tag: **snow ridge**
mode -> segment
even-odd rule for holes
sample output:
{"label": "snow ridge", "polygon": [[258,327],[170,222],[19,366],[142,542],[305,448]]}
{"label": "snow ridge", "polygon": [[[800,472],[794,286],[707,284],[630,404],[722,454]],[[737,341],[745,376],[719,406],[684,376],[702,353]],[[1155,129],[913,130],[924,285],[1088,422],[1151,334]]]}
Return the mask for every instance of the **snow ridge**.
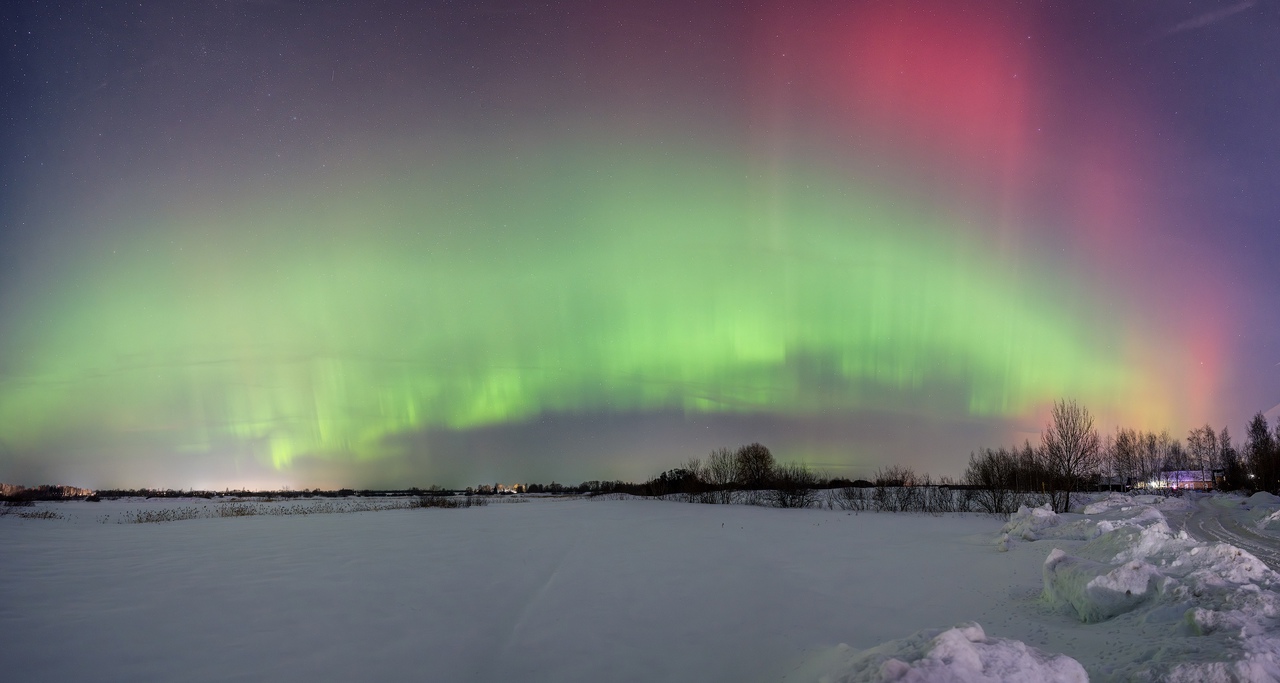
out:
{"label": "snow ridge", "polygon": [[1086,623],[1101,622],[1132,612],[1149,619],[1174,612],[1183,615],[1172,627],[1189,636],[1212,636],[1189,661],[1169,662],[1167,667],[1152,666],[1144,672],[1164,680],[1227,681],[1280,681],[1280,576],[1247,551],[1225,543],[1206,543],[1193,539],[1183,530],[1173,531],[1157,505],[1132,497],[1115,495],[1084,509],[1084,517],[1070,524],[1048,522],[1043,510],[1020,510],[1009,523],[1017,528],[1052,529],[1057,538],[1090,539],[1071,554],[1055,547],[1043,563],[1044,600]]}
{"label": "snow ridge", "polygon": [[[1226,543],[1201,542],[1170,526],[1166,513],[1177,515],[1193,508],[1186,499],[1110,494],[1069,514],[1057,514],[1047,507],[1021,507],[997,535],[996,548],[1007,551],[1020,542],[1057,541],[1071,549],[1052,548],[1043,563],[1041,603],[1046,609],[1072,615],[1085,630],[1115,619],[1122,631],[1138,624],[1160,640],[1158,647],[1132,651],[1092,672],[1098,680],[1191,681],[1208,683],[1280,681],[1280,575],[1247,551]],[[1080,663],[1066,654],[1052,655],[1018,640],[988,637],[978,623],[970,622],[953,628],[928,630],[860,652],[843,644],[826,654],[824,664],[807,679],[833,683],[873,681],[1083,681],[1089,679]],[[1268,518],[1274,507],[1257,517]]]}
{"label": "snow ridge", "polygon": [[1083,667],[1075,660],[1064,655],[1049,655],[1018,640],[987,637],[980,624],[969,622],[953,628],[926,630],[858,653],[844,644],[837,648],[827,674],[817,677],[821,683],[897,682],[908,683],[941,682],[970,683],[1086,683],[1088,677]]}

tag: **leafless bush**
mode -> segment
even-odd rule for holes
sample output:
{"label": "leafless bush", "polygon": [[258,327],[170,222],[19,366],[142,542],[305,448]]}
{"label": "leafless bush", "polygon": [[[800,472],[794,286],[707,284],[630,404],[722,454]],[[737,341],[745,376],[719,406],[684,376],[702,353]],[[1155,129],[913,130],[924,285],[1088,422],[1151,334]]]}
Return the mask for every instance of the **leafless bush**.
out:
{"label": "leafless bush", "polygon": [[865,511],[872,509],[873,501],[872,489],[863,487],[848,487],[839,490],[834,499],[836,505],[842,510],[858,512]]}
{"label": "leafless bush", "polygon": [[[291,504],[276,504],[269,502],[237,499],[232,501],[208,507],[182,507],[152,510],[136,510],[122,513],[116,523],[154,523],[180,521],[199,518],[220,518],[262,516],[292,516],[318,514],[334,514],[381,511],[433,506],[420,504],[419,500],[399,500],[371,501],[346,499],[333,501],[321,501]],[[468,507],[488,504],[487,500],[476,498],[457,503],[454,507]],[[102,516],[99,521],[105,522],[108,516]]]}
{"label": "leafless bush", "polygon": [[709,461],[706,465],[700,458],[691,457],[684,466],[682,470],[690,474],[681,483],[680,487],[685,500],[690,503],[711,504],[719,503],[720,499],[710,482]]}
{"label": "leafless bush", "polygon": [[42,510],[28,511],[24,511],[16,513],[18,517],[25,519],[63,519],[62,515],[50,509],[40,509]]}
{"label": "leafless bush", "polygon": [[244,501],[226,503],[216,506],[212,516],[221,517],[241,517],[267,515],[272,516],[293,516],[317,514],[334,514],[381,511],[422,506],[416,501],[394,500],[382,502],[372,502],[356,500],[340,500],[280,505]]}
{"label": "leafless bush", "polygon": [[774,467],[774,476],[773,487],[768,493],[769,500],[773,507],[786,508],[809,508],[817,502],[817,488],[821,478],[802,463],[790,463]]}
{"label": "leafless bush", "polygon": [[450,509],[462,507],[461,501],[453,497],[437,496],[422,496],[417,499],[413,505],[416,508],[448,508]]}
{"label": "leafless bush", "polygon": [[967,497],[952,487],[953,482],[945,477],[935,485],[927,475],[923,475],[918,485],[920,492],[919,498],[922,512],[934,515],[968,511]]}
{"label": "leafless bush", "polygon": [[216,507],[218,517],[233,517],[252,516],[258,514],[256,506],[249,503],[227,503]]}
{"label": "leafless bush", "polygon": [[733,451],[723,447],[711,453],[707,459],[703,472],[711,493],[717,503],[726,504],[733,502],[733,487],[738,478],[736,459]]}
{"label": "leafless bush", "polygon": [[1016,512],[1017,508],[1022,506],[1033,507],[1041,507],[1051,502],[1051,497],[1049,493],[1026,492],[1020,492],[1016,499],[1014,510]]}
{"label": "leafless bush", "polygon": [[1015,489],[1019,466],[1017,456],[1002,447],[997,450],[986,449],[979,454],[971,454],[964,477],[967,484],[973,487],[973,500],[979,510],[994,515],[1007,515],[1017,510],[1018,496]]}
{"label": "leafless bush", "polygon": [[[488,497],[474,496],[455,497],[435,496],[422,496],[411,506],[418,508],[445,508],[452,509],[485,506],[490,502]],[[502,499],[501,502],[527,502],[527,499]]]}
{"label": "leafless bush", "polygon": [[154,523],[180,521],[198,518],[202,513],[202,509],[195,507],[179,507],[173,508],[150,510],[134,510],[122,514],[123,519],[118,523]]}
{"label": "leafless bush", "polygon": [[609,493],[594,493],[588,496],[588,500],[609,501],[628,500],[633,494],[613,492]]}
{"label": "leafless bush", "polygon": [[740,483],[744,488],[758,490],[763,488],[769,484],[772,477],[775,466],[774,458],[768,448],[758,442],[739,447],[735,454],[736,472]]}
{"label": "leafless bush", "polygon": [[873,495],[874,509],[879,511],[898,512],[917,510],[922,507],[919,497],[921,493],[916,486],[917,477],[911,467],[895,465],[878,469],[874,476],[875,489]]}
{"label": "leafless bush", "polygon": [[875,485],[868,487],[848,487],[838,490],[832,498],[834,505],[845,511],[922,512],[936,515],[971,511],[970,492],[944,477],[936,483],[927,475],[917,475],[908,467],[891,467],[877,472]]}

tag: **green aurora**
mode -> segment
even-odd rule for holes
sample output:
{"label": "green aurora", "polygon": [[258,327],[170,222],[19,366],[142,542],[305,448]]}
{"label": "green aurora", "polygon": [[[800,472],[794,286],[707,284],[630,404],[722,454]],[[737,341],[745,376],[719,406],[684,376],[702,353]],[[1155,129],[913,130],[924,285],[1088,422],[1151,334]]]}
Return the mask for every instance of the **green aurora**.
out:
{"label": "green aurora", "polygon": [[120,220],[105,240],[8,332],[11,374],[0,386],[0,427],[9,448],[20,453],[51,444],[88,453],[134,442],[192,454],[237,448],[285,472],[301,457],[363,462],[393,455],[398,433],[519,423],[545,415],[665,411],[834,415],[871,407],[910,410],[928,405],[983,418],[1024,415],[1062,394],[1109,404],[1136,391],[1121,340],[1087,321],[1103,297],[1041,263],[1031,278],[1006,265],[997,240],[933,201],[852,181],[849,174],[811,166],[759,174],[750,160],[710,154],[582,148],[511,157],[438,159],[432,169],[387,168],[296,188],[229,194],[218,207],[173,206]]}

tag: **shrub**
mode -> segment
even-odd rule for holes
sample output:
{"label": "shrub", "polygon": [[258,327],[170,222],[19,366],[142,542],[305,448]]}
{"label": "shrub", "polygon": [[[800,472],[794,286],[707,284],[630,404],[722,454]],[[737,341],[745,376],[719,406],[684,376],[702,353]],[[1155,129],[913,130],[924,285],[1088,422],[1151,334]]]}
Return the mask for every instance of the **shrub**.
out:
{"label": "shrub", "polygon": [[773,467],[773,488],[767,495],[773,507],[786,508],[809,508],[817,502],[817,489],[820,485],[820,477],[811,471],[806,465],[797,462]]}
{"label": "shrub", "polygon": [[155,510],[137,510],[124,513],[122,523],[153,523],[179,521],[193,519],[201,516],[201,509],[193,507],[181,507]]}
{"label": "shrub", "polygon": [[739,447],[735,454],[736,473],[740,484],[746,489],[761,489],[768,485],[774,473],[775,464],[774,459],[768,448],[758,442]]}
{"label": "shrub", "polygon": [[875,486],[873,495],[874,509],[879,511],[898,512],[922,509],[922,501],[917,499],[921,493],[917,486],[916,476],[912,468],[904,466],[892,466],[879,469],[875,474]]}
{"label": "shrub", "polygon": [[872,505],[872,494],[870,488],[860,487],[848,487],[839,490],[835,497],[835,504],[842,510],[858,512],[870,510]]}
{"label": "shrub", "polygon": [[53,510],[43,509],[42,510],[17,512],[17,514],[20,518],[29,519],[62,519],[62,516]]}
{"label": "shrub", "polygon": [[466,497],[460,500],[451,497],[435,496],[420,496],[412,507],[421,508],[456,508],[463,507],[463,501],[470,501],[473,497]]}

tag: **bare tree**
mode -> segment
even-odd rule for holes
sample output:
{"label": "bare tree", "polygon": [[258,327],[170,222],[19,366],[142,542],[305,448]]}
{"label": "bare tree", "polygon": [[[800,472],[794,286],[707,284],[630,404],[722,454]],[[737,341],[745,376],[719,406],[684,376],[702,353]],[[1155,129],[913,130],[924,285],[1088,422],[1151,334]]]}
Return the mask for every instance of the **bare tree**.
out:
{"label": "bare tree", "polygon": [[835,503],[840,509],[850,511],[866,511],[872,508],[872,488],[857,486],[842,488],[835,498]]}
{"label": "bare tree", "polygon": [[1217,441],[1217,431],[1207,424],[1200,428],[1191,430],[1188,435],[1187,444],[1187,450],[1192,463],[1200,472],[1203,480],[1212,481],[1208,474],[1213,470],[1218,468],[1219,448]]}
{"label": "bare tree", "polygon": [[938,515],[968,510],[968,498],[957,497],[955,489],[956,482],[945,476],[941,477],[935,482],[927,472],[917,478],[916,483],[919,493],[916,497],[921,511],[933,515]]}
{"label": "bare tree", "polygon": [[1102,441],[1099,453],[1097,469],[1102,483],[1106,485],[1108,490],[1112,490],[1115,483],[1119,476],[1115,460],[1113,456],[1114,448],[1114,436],[1109,434]]}
{"label": "bare tree", "polygon": [[821,478],[802,463],[789,463],[773,468],[773,486],[768,495],[774,507],[785,508],[809,508],[817,501],[817,488]]}
{"label": "bare tree", "polygon": [[1161,482],[1165,488],[1170,488],[1174,482],[1176,476],[1175,472],[1189,469],[1188,459],[1180,440],[1170,435],[1167,430],[1163,430],[1156,438],[1158,457],[1158,463],[1156,479]]}
{"label": "bare tree", "polygon": [[1138,432],[1132,429],[1118,428],[1114,439],[1111,444],[1110,455],[1113,471],[1125,486],[1132,486],[1134,482],[1141,478],[1141,441]]}
{"label": "bare tree", "polygon": [[1159,436],[1153,432],[1139,432],[1139,449],[1140,475],[1143,481],[1148,483],[1154,482],[1159,478],[1163,460],[1162,451]]}
{"label": "bare tree", "polygon": [[708,484],[708,476],[707,465],[700,459],[696,457],[690,457],[683,467],[692,475],[684,483],[684,490],[689,502],[696,502],[706,504],[713,504],[718,502],[716,494]]}
{"label": "bare tree", "polygon": [[969,464],[964,475],[965,483],[974,488],[973,500],[981,510],[991,514],[1011,514],[1016,508],[1018,496],[1014,491],[1018,465],[1016,456],[1002,447],[997,450],[987,448],[980,455],[971,453]]}
{"label": "bare tree", "polygon": [[706,479],[716,498],[717,502],[725,504],[731,503],[733,494],[732,488],[738,478],[734,452],[723,447],[712,452],[706,460],[705,471]]}
{"label": "bare tree", "polygon": [[1044,467],[1044,460],[1039,451],[1044,449],[1033,447],[1028,439],[1021,448],[1014,450],[1018,465],[1014,484],[1017,491],[1044,494],[1048,487],[1048,475]]}
{"label": "bare tree", "polygon": [[878,469],[873,476],[875,485],[874,498],[876,509],[880,511],[897,512],[915,509],[917,505],[916,497],[920,493],[916,488],[917,476],[911,467],[894,465]]}
{"label": "bare tree", "polygon": [[774,459],[768,448],[759,443],[753,443],[739,447],[735,455],[736,470],[740,482],[745,489],[758,490],[768,486],[773,475]]}
{"label": "bare tree", "polygon": [[1069,508],[1070,490],[1076,486],[1080,477],[1094,468],[1099,453],[1100,442],[1098,434],[1094,428],[1094,419],[1087,409],[1072,400],[1062,400],[1055,403],[1052,409],[1052,418],[1042,435],[1044,462],[1052,481],[1051,501],[1056,512],[1066,512]]}

